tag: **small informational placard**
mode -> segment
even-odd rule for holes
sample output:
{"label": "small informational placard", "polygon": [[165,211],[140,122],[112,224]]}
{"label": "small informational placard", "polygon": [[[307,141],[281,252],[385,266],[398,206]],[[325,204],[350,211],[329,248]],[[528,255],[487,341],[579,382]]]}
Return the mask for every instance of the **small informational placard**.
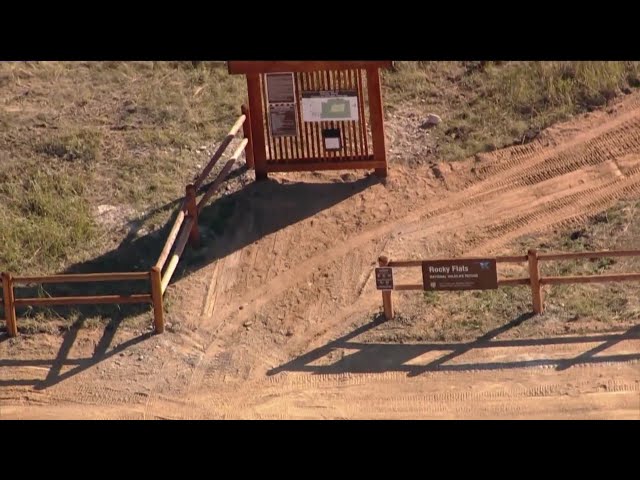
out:
{"label": "small informational placard", "polygon": [[471,290],[481,290],[498,289],[497,263],[495,259],[460,259],[458,260],[448,260],[428,261],[422,262],[424,289],[428,291],[436,291],[441,290],[448,291]]}
{"label": "small informational placard", "polygon": [[359,119],[358,108],[358,100],[357,91],[353,90],[338,90],[334,91],[312,91],[302,92],[302,114],[304,122],[343,121],[356,121]]}
{"label": "small informational placard", "polygon": [[376,282],[377,290],[393,290],[394,286],[393,275],[393,271],[391,267],[379,267],[375,269]]}
{"label": "small informational placard", "polygon": [[271,73],[266,75],[267,99],[269,104],[280,103],[296,103],[295,92],[294,73]]}
{"label": "small informational placard", "polygon": [[342,145],[340,131],[339,129],[325,129],[322,131],[325,145],[325,150],[330,151],[338,151],[342,149]]}
{"label": "small informational placard", "polygon": [[295,104],[284,104],[280,105],[269,105],[269,118],[270,132],[272,137],[293,137],[297,135],[296,109]]}

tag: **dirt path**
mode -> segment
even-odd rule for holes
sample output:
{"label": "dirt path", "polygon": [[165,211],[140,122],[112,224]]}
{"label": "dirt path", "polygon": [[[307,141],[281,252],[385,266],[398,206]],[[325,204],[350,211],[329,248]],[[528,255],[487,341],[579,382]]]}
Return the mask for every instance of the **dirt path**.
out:
{"label": "dirt path", "polygon": [[[184,328],[179,332],[137,344],[135,355],[110,357],[97,365],[115,365],[106,376],[92,366],[34,394],[34,383],[23,378],[47,376],[47,363],[29,365],[20,361],[37,347],[25,347],[17,354],[7,342],[0,343],[1,358],[9,358],[0,375],[0,418],[38,417],[146,418],[640,418],[640,334],[636,331],[589,339],[530,339],[514,346],[498,336],[483,343],[448,346],[339,344],[335,340],[367,327],[380,301],[371,278],[376,258],[383,252],[393,258],[500,253],[500,248],[521,235],[583,222],[586,218],[613,205],[618,199],[640,197],[640,96],[634,95],[607,111],[600,111],[549,130],[531,144],[506,149],[453,165],[392,168],[393,176],[386,185],[354,176],[344,179],[336,174],[291,175],[257,188],[252,194],[240,198],[233,226],[220,241],[228,249],[219,258],[175,285],[179,304],[172,307],[172,320]],[[308,362],[304,361],[314,350],[323,354]],[[56,339],[49,338],[51,354],[56,352]],[[78,359],[91,350],[78,346]],[[80,334],[90,340],[91,331]]]}

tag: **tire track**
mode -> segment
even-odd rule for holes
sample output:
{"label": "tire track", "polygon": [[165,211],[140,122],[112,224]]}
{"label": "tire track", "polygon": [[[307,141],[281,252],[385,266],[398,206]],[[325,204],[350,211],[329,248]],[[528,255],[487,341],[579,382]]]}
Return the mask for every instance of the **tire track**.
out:
{"label": "tire track", "polygon": [[[265,283],[222,304],[216,301],[216,317],[223,319],[209,337],[211,342],[195,368],[188,392],[200,386],[225,350],[216,337],[225,338],[262,308],[276,301],[294,287],[307,279],[313,272],[337,263],[343,267],[342,280],[352,280],[357,283],[362,276],[357,270],[367,264],[361,262],[357,253],[373,242],[383,240],[401,231],[419,239],[434,233],[452,231],[461,226],[472,231],[471,244],[474,248],[487,250],[525,232],[535,231],[552,225],[574,221],[602,210],[622,195],[635,195],[638,191],[637,168],[631,170],[623,180],[606,181],[606,177],[617,173],[605,172],[601,177],[602,185],[574,191],[545,203],[544,195],[538,204],[526,205],[499,222],[494,222],[484,228],[478,228],[481,222],[474,219],[447,223],[446,215],[458,211],[473,213],[481,206],[520,189],[529,189],[564,175],[599,166],[608,162],[615,162],[619,156],[640,152],[640,113],[635,108],[623,112],[613,119],[607,119],[586,134],[576,135],[556,145],[538,140],[524,146],[518,146],[496,153],[493,158],[476,169],[476,179],[466,184],[464,188],[423,208],[414,209],[404,216],[368,229],[344,243],[338,243],[326,251],[313,255],[302,263],[282,269],[277,268],[274,276],[269,270]],[[374,298],[360,288],[350,294],[354,300],[351,306],[341,311],[340,319],[367,311]],[[331,321],[323,325],[307,330],[304,338],[287,349],[300,348],[312,338],[329,335],[334,329],[341,327],[341,321]],[[272,248],[274,252],[279,235],[287,248],[295,247],[294,237],[298,231],[294,229],[290,232],[283,230],[275,233]],[[321,298],[314,301],[318,316],[325,318],[329,313],[324,310],[328,303]],[[496,213],[492,211],[483,212],[486,220]],[[279,255],[278,267],[286,261]],[[238,312],[238,305],[244,305],[243,311]],[[322,375],[309,377],[317,380]]]}
{"label": "tire track", "polygon": [[[543,158],[539,163],[550,167],[541,172],[534,171],[540,165],[526,165],[503,180],[482,182],[474,188],[489,188],[489,191],[480,191],[474,195],[470,189],[453,195],[454,199],[441,202],[441,206],[416,211],[396,221],[380,225],[353,238],[348,243],[335,246],[323,254],[312,257],[298,266],[288,270],[277,276],[270,282],[255,290],[242,300],[254,306],[246,311],[247,316],[265,303],[270,296],[276,295],[306,278],[312,271],[362,246],[371,240],[399,231],[413,223],[424,222],[433,217],[467,207],[476,205],[480,202],[520,187],[534,185],[553,178],[562,173],[568,173],[585,167],[598,165],[610,159],[607,155],[603,155],[600,149],[609,144],[619,133],[615,132],[605,137],[606,141],[599,139],[592,140],[586,155],[573,155],[561,160],[559,166],[557,158]],[[640,140],[640,119],[632,121],[630,126],[637,127],[637,136]],[[228,308],[223,315],[230,313]],[[463,198],[456,202],[456,197]],[[594,150],[593,145],[599,147]],[[637,140],[635,146],[640,144]]]}

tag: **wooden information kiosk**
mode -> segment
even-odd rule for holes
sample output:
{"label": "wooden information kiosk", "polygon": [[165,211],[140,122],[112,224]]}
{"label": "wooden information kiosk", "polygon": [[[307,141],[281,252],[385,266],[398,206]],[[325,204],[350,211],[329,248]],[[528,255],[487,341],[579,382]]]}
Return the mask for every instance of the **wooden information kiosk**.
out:
{"label": "wooden information kiosk", "polygon": [[257,179],[266,179],[269,172],[372,169],[381,177],[386,177],[387,171],[383,111],[379,68],[391,68],[392,61],[229,61],[228,66],[229,74],[246,74],[248,90],[249,107],[246,112],[252,156],[249,166],[254,163]]}

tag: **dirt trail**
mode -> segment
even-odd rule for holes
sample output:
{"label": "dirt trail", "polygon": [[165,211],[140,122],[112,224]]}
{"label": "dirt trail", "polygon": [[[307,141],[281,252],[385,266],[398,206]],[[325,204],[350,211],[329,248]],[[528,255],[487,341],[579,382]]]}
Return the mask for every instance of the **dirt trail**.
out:
{"label": "dirt trail", "polygon": [[[580,223],[623,198],[640,198],[640,96],[634,94],[606,112],[599,111],[549,130],[531,144],[509,148],[453,165],[440,165],[437,179],[431,167],[392,167],[392,177],[385,186],[371,178],[352,181],[333,174],[293,174],[259,187],[239,199],[239,208],[224,238],[220,257],[174,285],[180,299],[171,316],[184,330],[137,346],[147,360],[141,364],[125,355],[107,377],[91,367],[35,394],[31,383],[19,379],[46,375],[46,369],[10,361],[0,374],[0,418],[84,417],[99,418],[640,418],[640,333],[613,333],[591,339],[531,339],[512,345],[498,337],[470,345],[369,345],[352,342],[368,324],[380,301],[371,277],[377,256],[382,253],[402,259],[470,254],[495,254],[512,239],[550,228]],[[0,344],[1,358],[15,356],[6,342]]]}

